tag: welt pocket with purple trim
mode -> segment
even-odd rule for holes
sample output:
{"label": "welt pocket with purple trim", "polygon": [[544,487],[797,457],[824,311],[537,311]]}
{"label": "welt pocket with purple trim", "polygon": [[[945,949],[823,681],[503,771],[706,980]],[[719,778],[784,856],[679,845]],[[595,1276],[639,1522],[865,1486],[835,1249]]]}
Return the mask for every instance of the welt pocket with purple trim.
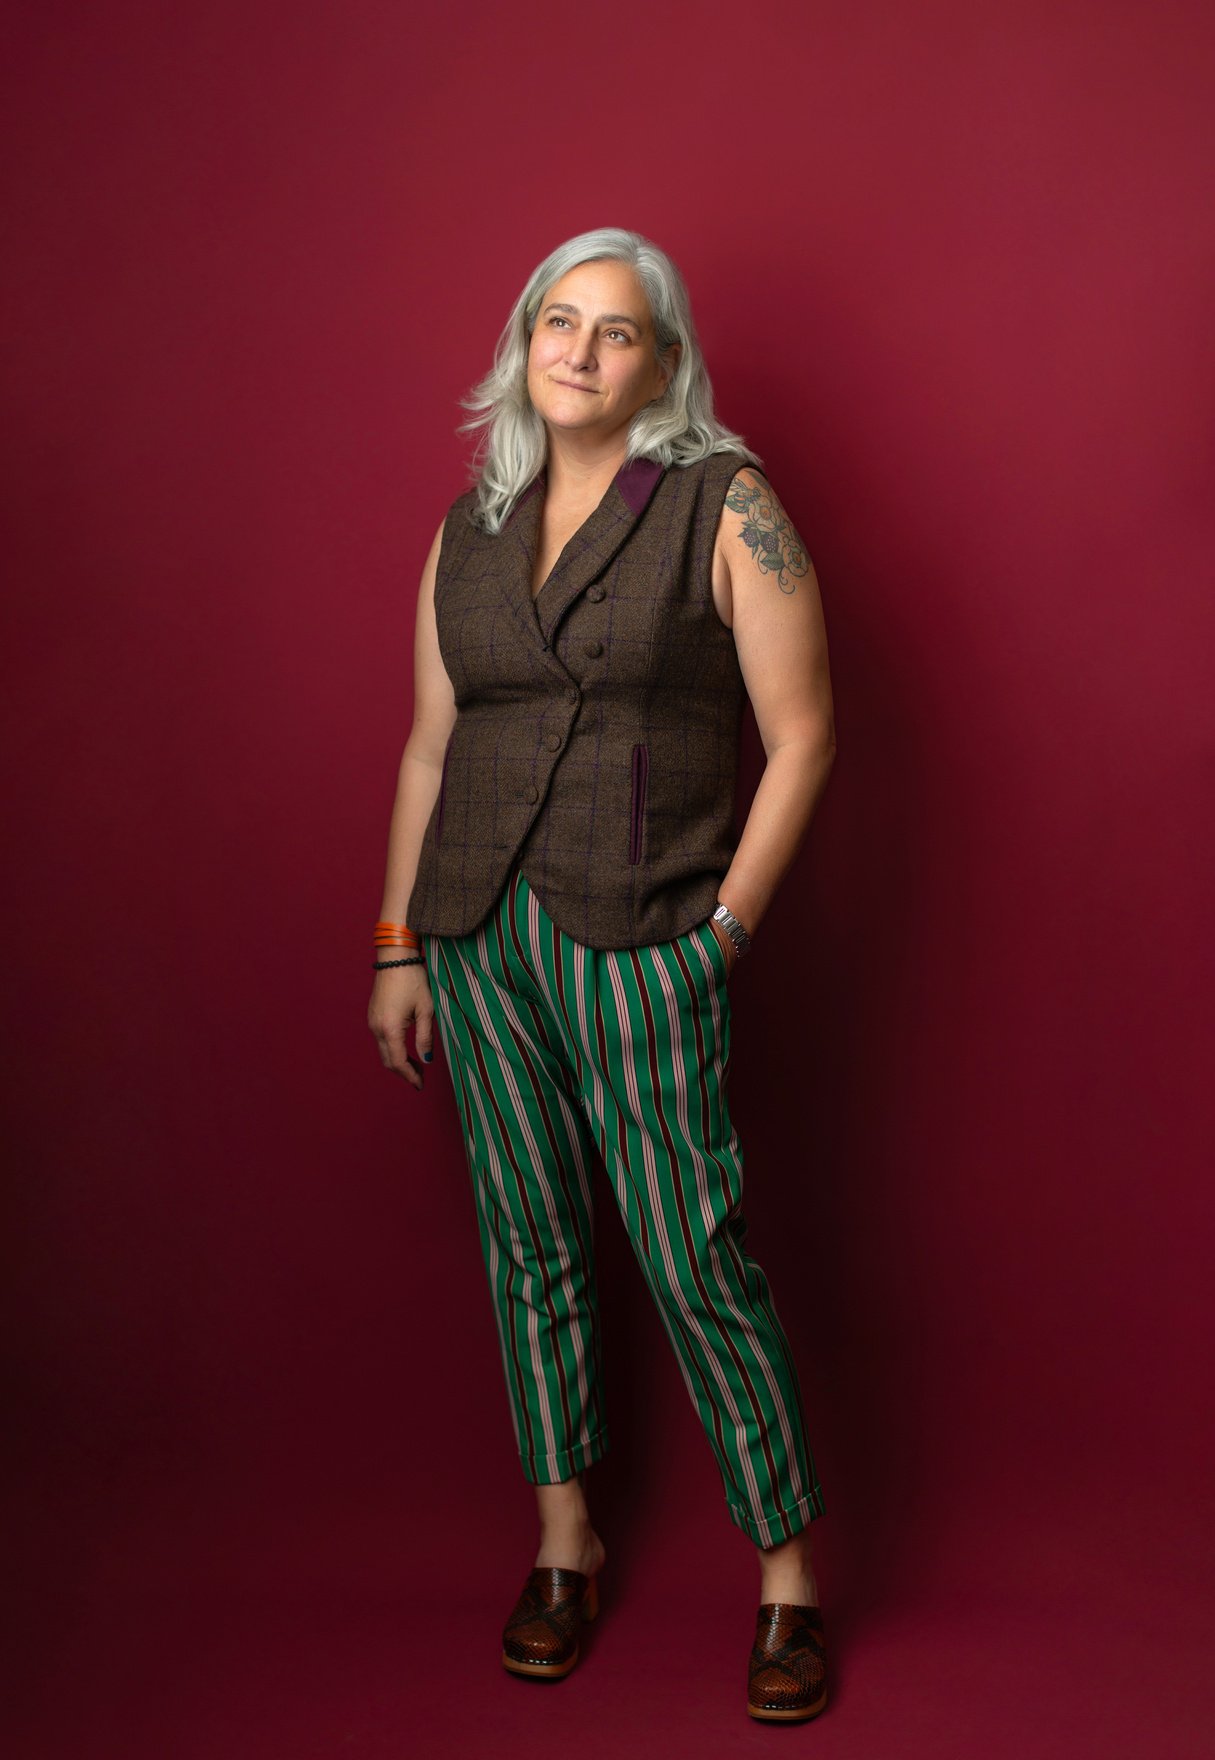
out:
{"label": "welt pocket with purple trim", "polygon": [[645,807],[649,764],[648,747],[643,743],[636,743],[632,750],[631,793],[629,849],[629,864],[640,862],[645,819]]}

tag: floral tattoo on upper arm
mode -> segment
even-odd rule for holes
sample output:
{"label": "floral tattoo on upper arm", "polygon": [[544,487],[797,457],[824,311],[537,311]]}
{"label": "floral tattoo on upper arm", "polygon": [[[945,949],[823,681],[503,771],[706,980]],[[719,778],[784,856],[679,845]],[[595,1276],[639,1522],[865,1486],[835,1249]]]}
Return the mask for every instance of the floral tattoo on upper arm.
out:
{"label": "floral tattoo on upper arm", "polygon": [[762,574],[775,574],[778,585],[783,592],[794,593],[797,579],[809,573],[810,559],[777,496],[763,479],[752,480],[752,473],[740,473],[733,480],[725,498],[725,507],[744,516],[740,534]]}

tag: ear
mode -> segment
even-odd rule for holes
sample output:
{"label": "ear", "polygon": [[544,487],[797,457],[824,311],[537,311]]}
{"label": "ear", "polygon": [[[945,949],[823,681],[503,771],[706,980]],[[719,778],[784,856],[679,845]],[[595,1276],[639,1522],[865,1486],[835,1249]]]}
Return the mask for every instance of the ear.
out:
{"label": "ear", "polygon": [[682,343],[674,342],[664,356],[661,363],[666,375],[666,380],[663,390],[663,395],[669,389],[678,366],[682,351]]}

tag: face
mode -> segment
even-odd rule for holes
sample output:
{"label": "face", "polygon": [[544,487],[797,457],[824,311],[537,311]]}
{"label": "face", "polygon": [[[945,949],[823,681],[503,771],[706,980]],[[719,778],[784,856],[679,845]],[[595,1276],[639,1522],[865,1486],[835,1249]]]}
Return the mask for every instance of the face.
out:
{"label": "face", "polygon": [[[560,278],[544,295],[530,341],[527,381],[531,401],[549,428],[610,438],[623,433],[637,410],[662,395],[669,376],[654,358],[655,334],[645,291],[633,268],[622,262],[606,260],[580,264]],[[667,364],[673,373],[678,350],[673,348]]]}

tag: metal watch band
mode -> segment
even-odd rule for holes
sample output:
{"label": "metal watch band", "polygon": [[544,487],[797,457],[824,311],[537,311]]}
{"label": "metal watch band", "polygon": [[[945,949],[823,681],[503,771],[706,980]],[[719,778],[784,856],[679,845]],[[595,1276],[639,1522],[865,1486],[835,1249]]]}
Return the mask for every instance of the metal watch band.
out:
{"label": "metal watch band", "polygon": [[749,949],[751,945],[750,937],[741,923],[723,903],[719,903],[713,913],[713,919],[722,924],[729,934],[735,945],[739,957],[743,956]]}

